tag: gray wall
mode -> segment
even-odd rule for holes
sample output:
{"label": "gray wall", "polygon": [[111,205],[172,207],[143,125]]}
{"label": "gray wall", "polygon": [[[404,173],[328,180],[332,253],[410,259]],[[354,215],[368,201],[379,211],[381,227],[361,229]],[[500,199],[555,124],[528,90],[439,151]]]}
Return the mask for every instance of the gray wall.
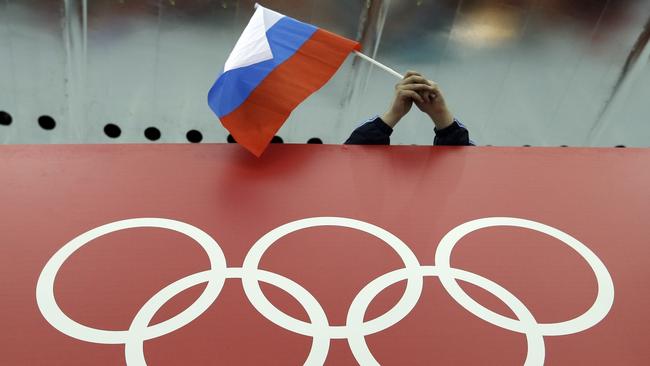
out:
{"label": "gray wall", "polygon": [[[261,1],[265,6],[362,42],[366,53],[401,72],[411,69],[423,72],[442,86],[453,112],[470,128],[472,138],[482,145],[599,146],[650,146],[650,0],[484,0],[302,1]],[[157,142],[185,142],[188,130],[200,130],[204,142],[225,142],[227,133],[207,106],[206,95],[253,11],[254,1],[176,0],[0,0],[0,110],[11,115],[12,123],[0,126],[0,143],[68,143],[145,142],[144,129],[154,125],[163,135]],[[396,78],[351,56],[327,86],[296,109],[279,134],[286,142],[302,143],[315,136],[327,143],[341,143],[355,126],[372,115],[383,113],[389,104]],[[432,123],[415,111],[399,124],[392,140],[399,144],[431,144]],[[56,128],[48,130],[39,127],[38,118],[44,114],[56,120]],[[122,130],[119,138],[109,138],[104,132],[104,125],[114,123]]]}

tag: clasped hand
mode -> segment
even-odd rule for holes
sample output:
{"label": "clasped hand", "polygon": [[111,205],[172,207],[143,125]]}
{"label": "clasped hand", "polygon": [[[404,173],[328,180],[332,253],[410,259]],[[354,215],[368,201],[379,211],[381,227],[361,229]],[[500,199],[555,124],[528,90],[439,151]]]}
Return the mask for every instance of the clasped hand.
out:
{"label": "clasped hand", "polygon": [[414,104],[423,112],[428,115],[435,125],[438,130],[446,128],[453,123],[454,117],[446,105],[443,94],[437,83],[427,79],[419,73],[414,71],[408,71],[400,82],[395,85],[395,96],[389,109],[381,118],[384,122],[392,128],[408,113]]}

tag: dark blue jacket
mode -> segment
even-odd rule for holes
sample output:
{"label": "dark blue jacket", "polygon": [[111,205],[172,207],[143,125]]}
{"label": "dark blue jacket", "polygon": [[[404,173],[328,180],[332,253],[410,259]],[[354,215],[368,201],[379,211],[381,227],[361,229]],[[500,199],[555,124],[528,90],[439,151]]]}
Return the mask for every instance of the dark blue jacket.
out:
{"label": "dark blue jacket", "polygon": [[[393,129],[382,121],[380,117],[376,118],[363,124],[354,130],[349,138],[345,142],[345,144],[374,145],[390,145],[390,139]],[[459,146],[473,146],[474,144],[469,138],[469,133],[466,127],[458,121],[454,120],[453,124],[441,130],[434,129],[435,135],[433,145]]]}

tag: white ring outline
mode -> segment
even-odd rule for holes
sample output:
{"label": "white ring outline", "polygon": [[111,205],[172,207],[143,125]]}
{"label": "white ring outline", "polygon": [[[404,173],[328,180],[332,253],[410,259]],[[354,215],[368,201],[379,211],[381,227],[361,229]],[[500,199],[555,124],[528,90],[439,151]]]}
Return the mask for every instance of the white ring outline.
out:
{"label": "white ring outline", "polygon": [[225,281],[226,259],[220,247],[214,239],[203,231],[193,226],[180,221],[158,218],[136,218],[117,221],[90,230],[76,237],[66,244],[55,253],[46,264],[39,277],[36,288],[36,299],[40,312],[51,325],[63,333],[71,337],[88,342],[110,344],[122,344],[127,342],[130,336],[129,331],[115,331],[92,328],[79,323],[71,319],[61,310],[56,301],[54,293],[54,284],[58,271],[67,259],[79,249],[98,237],[117,231],[133,228],[150,227],[167,229],[184,234],[195,240],[205,251],[209,258],[211,270],[214,274],[224,274],[210,281],[202,293],[193,304],[183,311],[169,319],[145,329],[137,338],[148,339],[155,338],[173,331],[189,323],[201,314],[197,315],[195,309],[207,309],[218,296]]}
{"label": "white ring outline", "polygon": [[440,281],[450,296],[466,309],[482,319],[501,328],[521,333],[526,333],[525,325],[520,322],[497,313],[485,307],[474,300],[461,288],[450,273],[451,266],[450,261],[452,250],[461,238],[474,231],[488,227],[505,226],[525,228],[544,233],[563,242],[582,256],[595,274],[598,287],[597,297],[590,309],[581,315],[568,321],[553,323],[541,323],[537,325],[544,336],[557,336],[577,333],[585,330],[600,322],[609,312],[614,302],[614,286],[611,276],[602,261],[585,245],[573,237],[557,229],[541,223],[530,220],[508,217],[491,217],[469,221],[454,228],[441,239],[435,254],[435,264],[438,268]]}

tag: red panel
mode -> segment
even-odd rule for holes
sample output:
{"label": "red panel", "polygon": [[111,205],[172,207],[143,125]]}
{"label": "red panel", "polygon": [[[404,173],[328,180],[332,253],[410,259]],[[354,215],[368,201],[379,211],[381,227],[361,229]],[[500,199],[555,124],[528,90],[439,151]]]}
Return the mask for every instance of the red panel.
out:
{"label": "red panel", "polygon": [[[541,340],[546,365],[650,365],[650,293],[650,244],[650,149],[447,148],[274,145],[259,160],[235,145],[105,145],[101,146],[0,146],[0,290],[2,294],[0,365],[108,365],[125,364],[125,341],[144,334],[144,352],[148,365],[301,365],[311,355],[318,362],[310,334],[315,336],[328,365],[354,365],[362,356],[353,353],[347,341],[361,331],[372,355],[381,365],[524,365],[529,341]],[[225,282],[215,301],[210,300],[189,324],[170,331],[152,326],[126,332],[143,305],[168,284],[211,268],[207,254],[192,238],[170,229],[147,227],[115,231],[88,242],[64,262],[54,280],[55,301],[71,319],[92,328],[125,332],[104,334],[114,338],[104,344],[77,339],[90,336],[57,328],[44,319],[53,309],[37,306],[36,284],[49,259],[75,237],[105,224],[133,218],[161,218],[179,221],[173,228],[199,228],[219,244],[205,244],[216,262],[206,294]],[[267,272],[242,271],[257,250],[252,247],[262,236],[292,221],[315,217],[338,217],[359,220],[317,219],[312,224],[354,224],[380,235],[385,230],[395,235],[393,243],[410,262],[411,283],[399,282],[374,296],[365,316],[366,322],[394,309],[407,309],[388,328],[375,332],[362,327],[310,327],[324,313],[332,326],[344,326],[352,303],[368,283],[404,266],[397,252],[379,238],[360,230],[338,226],[321,226],[301,229],[280,238],[261,256],[260,267]],[[506,219],[490,223],[511,225],[480,228],[459,239],[450,256],[453,276],[491,284],[459,282],[462,289],[483,306],[511,319],[511,331],[478,317],[455,300],[442,277],[426,276],[419,294],[417,282],[426,271],[444,271],[443,236],[466,227],[465,223],[489,217],[506,217],[537,221],[533,229],[515,226],[529,221]],[[168,320],[193,305],[207,287],[201,282],[162,305],[151,324],[170,325]],[[263,283],[261,287],[269,302],[296,320],[276,325],[255,308],[246,293],[261,307],[252,287],[244,291],[241,276],[250,287],[256,274],[281,287]],[[603,317],[579,332],[568,326],[562,335],[550,335],[559,329],[538,324],[567,321],[586,312],[597,298],[605,300]],[[603,268],[595,270],[602,282],[599,293],[595,272],[580,254],[563,242],[539,231],[543,223],[578,240]],[[503,301],[504,295],[480,288],[497,284],[515,298],[505,300],[512,306],[520,301],[521,322]],[[400,300],[405,290],[414,298],[413,310]],[[614,291],[607,292],[606,279],[611,277]],[[540,360],[539,354],[528,359],[531,366]],[[607,306],[607,296],[613,296],[613,307]],[[225,257],[226,273],[218,259]],[[316,302],[305,305],[305,295]],[[535,320],[526,319],[526,308]]]}

